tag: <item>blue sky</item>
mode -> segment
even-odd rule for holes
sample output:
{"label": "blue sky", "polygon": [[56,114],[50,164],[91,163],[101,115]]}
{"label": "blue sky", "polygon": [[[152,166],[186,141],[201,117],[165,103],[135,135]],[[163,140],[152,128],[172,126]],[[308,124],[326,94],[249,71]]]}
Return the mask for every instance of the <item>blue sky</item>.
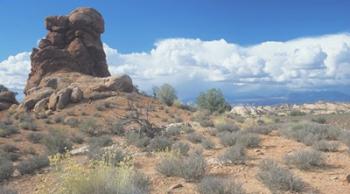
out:
{"label": "blue sky", "polygon": [[238,1],[230,0],[221,0],[217,1],[209,0],[155,0],[99,1],[63,0],[57,1],[37,0],[33,1],[6,0],[1,1],[0,12],[1,35],[0,40],[0,60],[6,59],[10,55],[22,51],[29,50],[35,45],[37,40],[44,36],[46,32],[43,26],[43,19],[49,15],[57,15],[69,13],[73,9],[80,6],[87,6],[97,8],[103,15],[106,22],[106,31],[103,36],[103,40],[117,48],[122,52],[148,51],[152,48],[155,41],[166,38],[199,38],[203,40],[225,39],[226,41],[247,45],[273,40],[278,41],[284,41],[304,36],[311,36],[350,31],[350,1],[346,0],[245,0]]}
{"label": "blue sky", "polygon": [[225,95],[239,95],[260,94],[262,90],[266,96],[297,90],[323,90],[350,91],[350,0],[243,0],[239,1],[209,0],[156,0],[100,1],[62,0],[58,1],[36,0],[21,1],[17,0],[5,0],[0,2],[0,82],[8,87],[19,90],[23,88],[30,66],[29,54],[32,48],[36,46],[39,39],[45,36],[44,18],[49,15],[66,15],[75,8],[83,6],[96,8],[104,16],[106,29],[102,37],[111,73],[128,73],[142,89],[149,90],[152,86],[168,82],[175,86],[183,98],[190,98],[210,87],[218,87],[224,90]]}

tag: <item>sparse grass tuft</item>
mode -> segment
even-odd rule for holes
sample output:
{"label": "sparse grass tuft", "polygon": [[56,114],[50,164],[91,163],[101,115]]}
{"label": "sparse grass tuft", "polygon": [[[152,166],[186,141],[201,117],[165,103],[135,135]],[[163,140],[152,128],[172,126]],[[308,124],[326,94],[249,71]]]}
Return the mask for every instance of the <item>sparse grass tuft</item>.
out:
{"label": "sparse grass tuft", "polygon": [[325,160],[321,152],[309,149],[307,150],[296,151],[292,153],[285,156],[285,160],[288,165],[293,165],[300,169],[305,170],[309,170],[316,167],[321,167],[325,166]]}
{"label": "sparse grass tuft", "polygon": [[202,147],[205,149],[212,149],[216,146],[215,145],[213,142],[206,138],[204,138],[201,143]]}
{"label": "sparse grass tuft", "polygon": [[288,170],[279,166],[275,161],[271,160],[264,160],[260,163],[259,167],[259,171],[257,174],[257,178],[265,185],[274,193],[277,193],[281,191],[302,192],[305,186],[304,182],[299,178],[295,176]]}
{"label": "sparse grass tuft", "polygon": [[27,137],[28,140],[33,143],[36,144],[40,143],[44,137],[44,135],[42,133],[38,132],[32,132],[28,134]]}
{"label": "sparse grass tuft", "polygon": [[177,142],[173,144],[171,149],[176,152],[178,152],[182,155],[187,155],[189,150],[190,150],[190,146],[186,143],[181,142]]}
{"label": "sparse grass tuft", "polygon": [[199,193],[202,194],[244,194],[246,193],[242,187],[242,184],[239,183],[231,179],[227,178],[218,177],[210,176],[206,176],[208,177],[204,177],[198,186]]}

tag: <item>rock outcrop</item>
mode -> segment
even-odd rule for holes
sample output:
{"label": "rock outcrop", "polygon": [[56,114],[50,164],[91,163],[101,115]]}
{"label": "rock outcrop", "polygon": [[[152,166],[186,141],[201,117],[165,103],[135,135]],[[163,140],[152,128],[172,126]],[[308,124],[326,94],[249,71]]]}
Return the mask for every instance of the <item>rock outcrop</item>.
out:
{"label": "rock outcrop", "polygon": [[120,75],[110,76],[106,62],[106,58],[100,38],[100,34],[104,32],[104,21],[101,15],[95,10],[91,8],[78,8],[72,12],[67,16],[53,16],[47,17],[45,22],[46,27],[49,31],[46,37],[40,41],[39,48],[33,50],[31,57],[31,63],[32,67],[25,90],[26,97],[19,107],[20,110],[40,112],[50,109],[51,111],[63,109],[70,104],[116,96],[121,92],[132,92],[135,90],[131,78],[126,75]]}
{"label": "rock outcrop", "polygon": [[102,43],[100,37],[104,30],[104,20],[100,13],[91,8],[78,8],[66,16],[50,16],[46,18],[45,23],[48,32],[45,38],[42,39],[39,44],[39,48],[34,48],[31,55],[31,69],[25,90],[25,94],[27,94],[29,90],[39,85],[41,81],[44,77],[56,72],[78,72],[97,77],[105,77],[110,76],[107,65]]}
{"label": "rock outcrop", "polygon": [[5,110],[9,108],[14,104],[18,104],[18,103],[15,97],[15,93],[10,91],[4,86],[0,85],[0,111]]}

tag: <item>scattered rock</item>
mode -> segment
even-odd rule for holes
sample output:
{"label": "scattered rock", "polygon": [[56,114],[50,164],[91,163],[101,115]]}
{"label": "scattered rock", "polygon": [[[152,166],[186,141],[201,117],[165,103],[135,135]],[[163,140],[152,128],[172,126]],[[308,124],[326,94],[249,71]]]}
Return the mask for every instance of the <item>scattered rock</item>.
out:
{"label": "scattered rock", "polygon": [[69,104],[71,97],[72,89],[70,88],[65,88],[61,90],[57,93],[57,102],[56,109],[62,109],[67,105]]}
{"label": "scattered rock", "polygon": [[48,104],[49,98],[47,98],[49,97],[45,98],[37,102],[34,107],[33,111],[36,112],[40,112],[44,111],[48,109]]}
{"label": "scattered rock", "polygon": [[26,111],[33,109],[36,103],[45,98],[49,97],[54,91],[52,88],[42,88],[42,89],[35,92],[31,95],[26,97],[24,101],[23,106]]}
{"label": "scattered rock", "polygon": [[18,103],[15,97],[15,93],[8,90],[5,86],[1,85],[0,86],[0,111],[8,109],[14,104],[18,104]]}
{"label": "scattered rock", "polygon": [[86,145],[79,148],[75,149],[74,149],[70,151],[70,154],[75,155],[81,155],[87,153],[89,151],[89,147],[90,146]]}

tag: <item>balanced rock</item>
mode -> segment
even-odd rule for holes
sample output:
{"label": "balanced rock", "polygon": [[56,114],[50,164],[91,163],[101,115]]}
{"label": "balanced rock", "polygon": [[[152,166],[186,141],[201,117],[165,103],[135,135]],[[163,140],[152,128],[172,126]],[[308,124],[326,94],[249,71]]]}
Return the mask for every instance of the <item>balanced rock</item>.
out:
{"label": "balanced rock", "polygon": [[26,95],[24,101],[18,108],[23,109],[26,111],[45,112],[49,110],[53,111],[63,109],[71,104],[106,98],[117,95],[121,92],[131,92],[135,91],[131,78],[127,75],[118,75],[110,76],[106,62],[106,58],[100,37],[104,30],[104,21],[102,16],[95,9],[89,8],[78,8],[72,12],[67,16],[53,16],[47,17],[45,23],[46,27],[49,31],[45,38],[40,41],[39,48],[33,49],[31,57],[31,71],[28,78],[26,87],[24,91]]}
{"label": "balanced rock", "polygon": [[34,48],[31,55],[31,69],[25,90],[25,94],[32,88],[38,86],[44,77],[56,72],[79,72],[83,74],[91,75],[97,77],[105,77],[110,76],[102,43],[100,37],[104,30],[104,20],[100,13],[92,8],[78,8],[66,16],[48,16],[45,21],[46,28],[49,32],[47,33],[46,37],[41,40],[39,44],[39,48]]}

